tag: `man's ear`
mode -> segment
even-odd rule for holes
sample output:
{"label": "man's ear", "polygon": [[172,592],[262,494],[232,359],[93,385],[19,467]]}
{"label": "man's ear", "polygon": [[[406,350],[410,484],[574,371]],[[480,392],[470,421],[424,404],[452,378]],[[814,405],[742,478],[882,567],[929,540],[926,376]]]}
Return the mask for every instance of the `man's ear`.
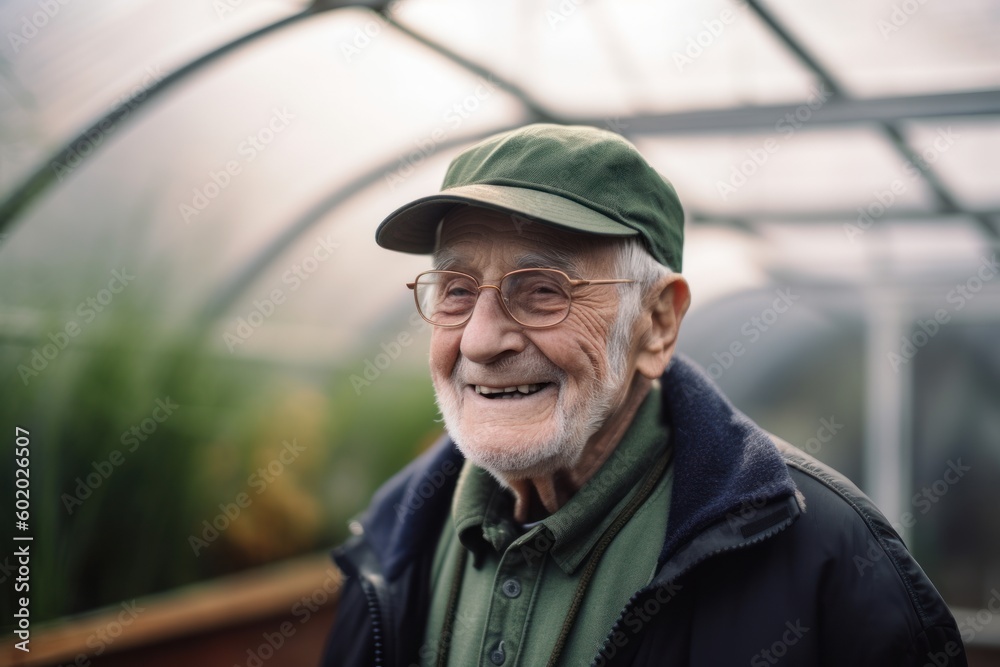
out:
{"label": "man's ear", "polygon": [[673,273],[659,280],[644,300],[644,309],[642,318],[644,331],[640,330],[641,342],[638,350],[637,369],[642,375],[650,379],[657,379],[663,374],[674,352],[680,324],[690,305],[690,291],[687,282],[680,274]]}

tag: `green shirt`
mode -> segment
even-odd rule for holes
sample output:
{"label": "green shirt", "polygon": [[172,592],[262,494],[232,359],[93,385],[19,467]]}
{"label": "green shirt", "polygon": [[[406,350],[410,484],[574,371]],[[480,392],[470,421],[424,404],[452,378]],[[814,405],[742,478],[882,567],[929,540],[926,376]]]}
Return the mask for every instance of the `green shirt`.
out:
{"label": "green shirt", "polygon": [[[448,664],[455,666],[546,666],[565,620],[587,560],[601,536],[637,492],[644,477],[669,445],[669,431],[661,416],[661,394],[655,385],[640,407],[621,442],[597,473],[559,510],[542,521],[522,527],[513,520],[514,497],[487,472],[467,462],[460,475],[453,502],[451,523],[447,523],[437,547],[432,572],[432,601],[420,665],[435,666],[460,548],[469,550],[454,622]],[[651,581],[666,530],[673,470],[671,465],[643,504],[619,532],[601,557],[559,661],[560,665],[590,664],[632,594]]]}

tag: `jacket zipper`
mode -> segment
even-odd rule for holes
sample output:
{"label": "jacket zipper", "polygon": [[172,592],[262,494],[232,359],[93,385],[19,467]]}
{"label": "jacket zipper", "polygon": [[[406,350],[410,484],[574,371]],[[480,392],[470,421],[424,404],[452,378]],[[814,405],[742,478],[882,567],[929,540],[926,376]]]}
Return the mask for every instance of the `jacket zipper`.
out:
{"label": "jacket zipper", "polygon": [[358,579],[365,594],[372,623],[372,635],[374,643],[374,656],[375,660],[374,665],[378,667],[385,664],[383,657],[382,617],[379,607],[375,586],[363,576]]}
{"label": "jacket zipper", "polygon": [[[786,519],[779,525],[764,531],[750,539],[741,543],[724,547],[708,553],[691,563],[669,580],[653,585],[648,585],[632,595],[619,615],[605,639],[601,644],[596,656],[591,661],[591,667],[596,667],[603,654],[607,651],[613,640],[615,633],[621,630],[624,619],[635,607],[635,603],[641,598],[659,588],[667,587],[698,565],[720,554],[748,547],[770,538],[784,530],[794,522],[790,519]],[[609,658],[602,664],[611,664]]]}

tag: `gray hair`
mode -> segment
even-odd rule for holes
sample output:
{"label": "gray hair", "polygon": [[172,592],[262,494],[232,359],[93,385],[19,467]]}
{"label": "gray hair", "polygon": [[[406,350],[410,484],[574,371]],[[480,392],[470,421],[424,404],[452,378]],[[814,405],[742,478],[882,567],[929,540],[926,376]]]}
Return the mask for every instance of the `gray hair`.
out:
{"label": "gray hair", "polygon": [[[619,297],[618,313],[610,331],[607,350],[610,367],[613,373],[622,374],[626,372],[627,357],[631,344],[632,329],[643,311],[643,302],[655,284],[664,277],[674,273],[671,268],[656,261],[638,239],[629,238],[619,242],[615,262],[616,277],[636,280],[637,284],[622,284],[617,286]],[[623,381],[627,378],[615,378]]]}

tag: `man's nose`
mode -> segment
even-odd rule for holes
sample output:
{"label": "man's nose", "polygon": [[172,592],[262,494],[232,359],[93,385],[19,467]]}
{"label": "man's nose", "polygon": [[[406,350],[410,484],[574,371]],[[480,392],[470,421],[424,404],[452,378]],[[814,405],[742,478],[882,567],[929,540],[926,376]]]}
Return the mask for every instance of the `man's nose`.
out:
{"label": "man's nose", "polygon": [[464,326],[460,346],[461,354],[471,361],[478,363],[489,363],[498,360],[507,354],[515,354],[525,349],[526,341],[522,327],[507,314],[502,305],[500,291],[492,286],[485,286],[481,291],[470,319]]}

